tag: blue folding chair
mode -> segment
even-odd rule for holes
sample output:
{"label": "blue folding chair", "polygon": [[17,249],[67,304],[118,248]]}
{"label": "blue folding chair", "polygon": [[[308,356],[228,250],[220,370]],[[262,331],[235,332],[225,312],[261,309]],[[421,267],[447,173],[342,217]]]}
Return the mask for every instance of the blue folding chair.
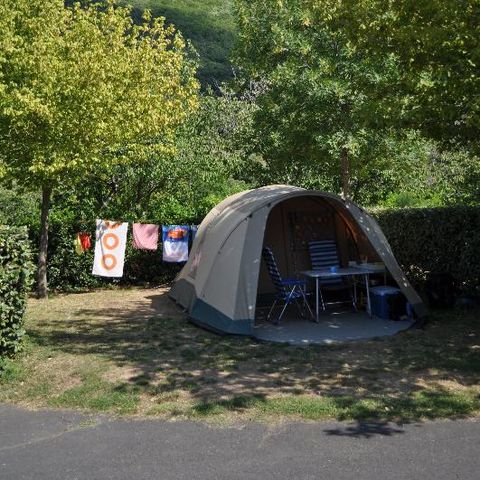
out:
{"label": "blue folding chair", "polygon": [[[338,255],[336,243],[332,240],[310,241],[308,245],[312,269],[315,270],[320,270],[332,267],[340,268],[340,261]],[[333,277],[329,278],[321,278],[319,284],[319,293],[323,311],[326,304],[345,303],[344,301],[336,302],[325,302],[323,297],[322,290],[333,292],[348,292],[351,301],[354,308],[356,308],[355,298],[352,292],[351,285],[347,283],[340,277],[336,278]]]}
{"label": "blue folding chair", "polygon": [[[278,325],[288,305],[293,302],[298,309],[302,318],[304,318],[305,314],[302,304],[309,312],[313,319],[314,317],[313,313],[307,301],[305,290],[306,288],[306,281],[290,278],[285,279],[281,277],[272,250],[268,247],[264,247],[262,251],[262,255],[273,283],[276,290],[276,296],[267,316],[267,320],[270,320],[270,317],[275,307],[279,301],[285,302],[279,316],[273,323]],[[298,300],[302,300],[301,304]]]}

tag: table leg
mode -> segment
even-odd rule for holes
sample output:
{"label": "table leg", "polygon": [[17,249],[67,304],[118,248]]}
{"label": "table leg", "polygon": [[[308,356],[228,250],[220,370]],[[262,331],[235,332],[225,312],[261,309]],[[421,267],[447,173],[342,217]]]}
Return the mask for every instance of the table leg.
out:
{"label": "table leg", "polygon": [[319,323],[319,278],[317,277],[315,278],[316,292],[316,322]]}
{"label": "table leg", "polygon": [[372,316],[371,307],[370,297],[369,290],[369,275],[367,274],[365,274],[366,291],[367,299],[367,312],[370,317]]}
{"label": "table leg", "polygon": [[354,298],[355,310],[357,307],[357,303],[358,305],[357,298],[357,279],[354,275],[354,277],[352,277],[354,290]]}

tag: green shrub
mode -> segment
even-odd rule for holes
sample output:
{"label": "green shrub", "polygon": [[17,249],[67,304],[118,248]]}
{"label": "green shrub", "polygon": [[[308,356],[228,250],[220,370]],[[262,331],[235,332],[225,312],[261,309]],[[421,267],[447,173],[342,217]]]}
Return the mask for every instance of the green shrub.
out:
{"label": "green shrub", "polygon": [[415,208],[392,210],[379,210],[371,212],[379,222],[392,247],[394,254],[409,278],[415,286],[421,287],[426,277],[429,272],[448,272],[454,277],[457,286],[461,292],[476,295],[480,294],[480,207],[455,206],[457,207],[427,208]]}
{"label": "green shrub", "polygon": [[[75,222],[66,223],[55,221],[50,223],[49,234],[49,240],[47,274],[49,283],[49,290],[67,291],[71,292],[79,290],[87,290],[103,286],[102,280],[91,274],[93,262],[94,232],[91,226],[88,230],[76,226]],[[81,255],[75,254],[74,242],[76,235],[81,231],[85,231],[91,234],[92,242],[92,249],[85,252]],[[35,239],[35,246],[38,246],[38,230],[34,231]]]}
{"label": "green shrub", "polygon": [[32,269],[29,244],[26,228],[16,227],[0,226],[0,358],[12,355],[20,349],[22,338],[24,334],[23,322],[26,305],[26,300],[30,285]]}

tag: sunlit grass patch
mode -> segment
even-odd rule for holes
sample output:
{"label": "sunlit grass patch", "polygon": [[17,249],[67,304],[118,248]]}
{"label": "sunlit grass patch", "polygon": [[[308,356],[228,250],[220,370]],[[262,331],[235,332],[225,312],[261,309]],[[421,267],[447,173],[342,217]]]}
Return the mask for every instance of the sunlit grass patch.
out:
{"label": "sunlit grass patch", "polygon": [[5,359],[0,359],[0,376],[1,384],[12,384],[19,383],[24,381],[26,376],[24,367],[19,361],[15,362],[8,358],[3,358]]}
{"label": "sunlit grass patch", "polygon": [[52,397],[48,401],[48,406],[68,408],[78,408],[84,410],[90,410],[102,412],[109,412],[119,414],[131,414],[135,413],[139,400],[139,391],[138,387],[122,384],[114,384],[101,379],[100,377],[94,374],[90,374],[83,377],[81,385],[66,390],[57,396]]}
{"label": "sunlit grass patch", "polygon": [[[243,414],[259,419],[270,418],[285,418],[313,420],[323,420],[335,418],[341,420],[392,420],[415,421],[421,419],[430,419],[472,415],[480,411],[480,396],[474,392],[448,394],[443,392],[429,391],[415,393],[411,396],[397,399],[384,396],[373,396],[359,399],[351,396],[329,397],[318,397],[306,395],[298,396],[285,396],[274,398],[264,398],[260,396],[245,397],[239,396],[226,400],[207,402],[194,404],[189,410],[184,409],[182,413],[189,417],[205,417],[232,413]],[[168,406],[164,405],[161,411],[164,415],[170,413]]]}

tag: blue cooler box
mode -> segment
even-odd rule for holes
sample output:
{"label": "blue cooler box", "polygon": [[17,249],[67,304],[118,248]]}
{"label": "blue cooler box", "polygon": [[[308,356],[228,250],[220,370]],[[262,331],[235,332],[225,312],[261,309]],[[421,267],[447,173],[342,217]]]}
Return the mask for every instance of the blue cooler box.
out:
{"label": "blue cooler box", "polygon": [[370,289],[371,309],[372,315],[386,320],[390,319],[390,314],[388,302],[389,297],[402,294],[399,288],[388,286],[378,286]]}

